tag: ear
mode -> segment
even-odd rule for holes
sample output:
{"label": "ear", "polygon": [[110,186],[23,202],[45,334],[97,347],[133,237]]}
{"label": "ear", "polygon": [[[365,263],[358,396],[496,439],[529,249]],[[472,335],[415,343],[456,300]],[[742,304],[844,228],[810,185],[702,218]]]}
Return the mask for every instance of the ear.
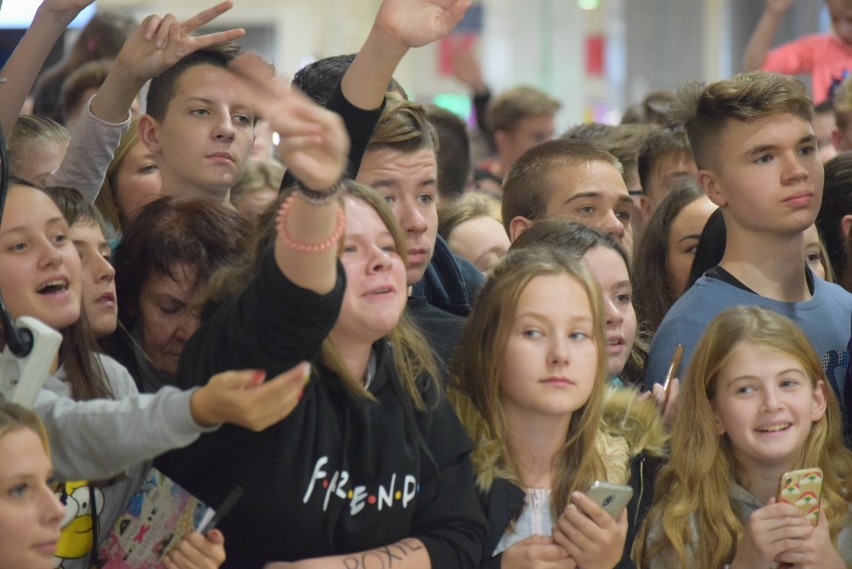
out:
{"label": "ear", "polygon": [[822,380],[818,380],[814,389],[812,407],[812,423],[822,419],[825,413],[827,406],[827,399],[828,395],[826,392],[826,383]]}
{"label": "ear", "polygon": [[843,147],[843,138],[841,133],[839,129],[835,127],[831,132],[831,136],[832,142],[836,149],[840,152]]}
{"label": "ear", "polygon": [[494,143],[498,154],[506,147],[508,134],[505,130],[498,130],[493,133]]}
{"label": "ear", "polygon": [[523,216],[516,216],[511,221],[509,225],[509,237],[511,242],[513,242],[525,231],[533,224],[533,221]]}
{"label": "ear", "polygon": [[712,202],[718,206],[721,207],[727,204],[726,198],[721,190],[716,174],[708,170],[699,170],[697,174],[696,179],[699,184],[703,189],[705,193]]}
{"label": "ear", "polygon": [[144,144],[149,151],[154,154],[159,154],[160,150],[158,138],[158,132],[159,124],[154,118],[147,114],[146,114],[139,118],[138,127],[140,141]]}
{"label": "ear", "polygon": [[848,242],[852,239],[852,235],[850,235],[850,231],[852,231],[852,214],[847,214],[842,217],[840,221],[840,225],[841,239],[844,243]]}
{"label": "ear", "polygon": [[711,406],[713,413],[713,419],[714,429],[717,435],[720,436],[724,435],[727,431],[723,420],[715,407],[711,402]]}
{"label": "ear", "polygon": [[649,220],[652,214],[652,204],[650,198],[644,194],[639,194],[634,201],[640,213],[642,220],[646,221]]}

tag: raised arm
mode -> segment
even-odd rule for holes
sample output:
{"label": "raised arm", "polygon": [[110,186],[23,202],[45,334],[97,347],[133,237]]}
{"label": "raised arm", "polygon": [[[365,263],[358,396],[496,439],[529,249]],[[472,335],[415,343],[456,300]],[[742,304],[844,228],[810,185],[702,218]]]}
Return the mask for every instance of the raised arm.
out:
{"label": "raised arm", "polygon": [[83,9],[92,4],[94,0],[45,0],[38,8],[32,23],[0,73],[5,80],[0,89],[0,122],[4,137],[8,137],[12,127],[49,53],[66,28]]}
{"label": "raised arm", "polygon": [[375,109],[382,105],[387,86],[398,64],[409,49],[424,46],[445,36],[459,23],[470,4],[470,0],[383,0],[367,39],[342,79],[342,90],[345,97],[355,106],[364,109]]}
{"label": "raised arm", "polygon": [[129,111],[133,101],[144,84],[194,51],[244,36],[244,29],[235,29],[199,36],[190,36],[194,31],[231,9],[233,2],[227,1],[203,11],[183,22],[177,22],[175,17],[169,14],[162,18],[155,15],[148,16],[123,46],[110,70],[104,83],[86,107],[74,132],[66,155],[60,167],[48,180],[48,186],[76,187],[89,201],[94,201],[103,183],[105,175],[121,136],[129,123]]}
{"label": "raised arm", "polygon": [[744,71],[757,70],[761,68],[772,44],[779,25],[795,0],[766,0],[766,6],[761,17],[750,38],[744,54],[742,63]]}
{"label": "raised arm", "polygon": [[298,181],[297,188],[282,204],[277,216],[277,237],[275,241],[275,260],[282,273],[297,286],[321,294],[331,292],[337,280],[337,244],[344,230],[343,206],[340,197],[341,181],[347,162],[349,142],[343,122],[337,114],[318,105],[282,81],[276,80],[271,66],[256,54],[245,53],[231,63],[232,71],[242,77],[251,91],[257,116],[269,119],[273,131],[280,133],[279,155],[291,174]]}

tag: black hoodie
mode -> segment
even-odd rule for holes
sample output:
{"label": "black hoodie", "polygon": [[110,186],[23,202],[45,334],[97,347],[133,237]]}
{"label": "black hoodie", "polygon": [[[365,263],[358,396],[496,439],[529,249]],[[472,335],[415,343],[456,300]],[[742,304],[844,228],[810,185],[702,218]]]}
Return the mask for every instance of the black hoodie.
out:
{"label": "black hoodie", "polygon": [[[215,508],[237,484],[246,492],[220,526],[226,538],[227,567],[251,569],[270,561],[287,561],[373,549],[413,536],[425,544],[433,568],[448,569],[477,566],[485,531],[484,519],[478,504],[469,457],[470,444],[450,405],[432,388],[421,388],[430,410],[417,412],[396,374],[391,348],[384,338],[374,344],[375,373],[368,389],[377,401],[356,398],[344,388],[340,378],[322,366],[317,367],[299,405],[286,419],[258,434],[228,424],[185,449],[168,454],[159,461],[164,471],[194,494]],[[306,359],[316,363],[322,341],[336,322],[345,284],[341,265],[335,290],[322,296],[295,286],[282,275],[268,253],[259,274],[242,294],[221,307],[199,330],[184,349],[177,377],[181,387],[204,384],[212,374],[228,369],[265,368],[270,378]]]}

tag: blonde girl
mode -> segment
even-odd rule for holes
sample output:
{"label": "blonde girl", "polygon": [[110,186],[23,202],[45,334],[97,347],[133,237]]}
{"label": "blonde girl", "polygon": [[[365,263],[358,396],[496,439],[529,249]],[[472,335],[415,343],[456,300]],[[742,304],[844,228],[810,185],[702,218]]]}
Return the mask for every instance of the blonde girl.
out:
{"label": "blonde girl", "polygon": [[[848,567],[852,562],[852,535],[849,528],[849,503],[852,456],[842,443],[840,409],[829,389],[819,358],[801,330],[781,314],[759,307],[738,307],[722,313],[708,327],[697,347],[681,391],[679,408],[672,423],[671,462],[661,471],[657,481],[658,499],[637,542],[635,557],[641,567],[761,569],[775,567],[818,568]],[[792,505],[774,502],[779,480],[785,471],[816,466],[824,471],[821,514],[817,527],[812,527]]]}
{"label": "blonde girl", "polygon": [[620,561],[628,524],[625,512],[616,521],[582,494],[595,480],[607,480],[605,463],[597,444],[606,379],[602,301],[600,289],[580,260],[540,244],[511,252],[496,266],[481,293],[465,330],[454,367],[455,385],[453,396],[462,419],[474,443],[472,461],[490,526],[483,553],[483,567],[614,567]]}

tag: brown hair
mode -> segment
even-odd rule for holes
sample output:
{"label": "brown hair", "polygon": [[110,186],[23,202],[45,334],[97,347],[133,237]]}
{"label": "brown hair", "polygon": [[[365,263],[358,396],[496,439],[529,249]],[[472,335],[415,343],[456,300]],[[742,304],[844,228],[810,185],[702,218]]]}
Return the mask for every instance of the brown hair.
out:
{"label": "brown hair", "polygon": [[677,293],[673,290],[668,277],[668,242],[672,223],[685,207],[704,196],[703,189],[693,180],[681,182],[664,198],[646,226],[636,254],[637,259],[641,260],[635,267],[635,284],[636,306],[639,319],[646,328],[652,337],[667,312],[678,298]]}
{"label": "brown hair", "polygon": [[811,123],[814,113],[812,101],[808,96],[803,83],[791,76],[763,71],[752,71],[738,74],[731,78],[708,84],[701,82],[688,83],[679,89],[676,116],[684,125],[699,169],[716,169],[718,162],[718,151],[722,136],[729,122],[736,121],[746,123],[775,114],[791,114]]}
{"label": "brown hair", "polygon": [[493,132],[499,131],[512,132],[520,121],[526,117],[546,115],[554,115],[562,106],[560,102],[538,89],[527,86],[519,86],[503,92],[491,101],[487,108],[487,119]]}
{"label": "brown hair", "polygon": [[439,145],[437,133],[432,125],[428,122],[425,109],[422,105],[392,96],[388,96],[385,108],[378,122],[367,147],[367,151],[379,149],[391,149],[406,153],[427,149],[431,149],[437,154]]}
{"label": "brown hair", "polygon": [[119,316],[126,329],[132,329],[136,321],[139,296],[148,277],[155,272],[175,278],[176,264],[186,264],[196,270],[196,287],[205,285],[214,271],[222,267],[237,264],[244,258],[250,230],[248,225],[234,209],[225,203],[208,199],[187,199],[164,197],[144,206],[126,229],[115,253],[116,289],[119,300]]}
{"label": "brown hair", "polygon": [[170,102],[176,94],[178,82],[187,69],[200,65],[210,65],[224,69],[228,69],[231,61],[242,52],[242,48],[234,42],[226,42],[198,50],[188,55],[158,76],[153,79],[149,85],[146,102],[146,113],[158,121],[163,121]]}
{"label": "brown hair", "polygon": [[110,58],[88,62],[73,71],[63,82],[60,97],[62,118],[66,124],[73,111],[77,110],[88,101],[81,100],[83,96],[89,89],[99,89],[105,81],[113,62]]}
{"label": "brown hair", "polygon": [[535,220],[545,215],[550,194],[551,180],[556,168],[599,162],[610,164],[622,171],[618,160],[610,153],[598,145],[582,140],[552,140],[540,144],[525,152],[510,168],[503,183],[502,216],[504,226],[508,232],[512,219],[518,216],[522,216],[530,220]]}
{"label": "brown hair", "polygon": [[691,160],[693,159],[691,147],[685,130],[682,125],[672,127],[659,128],[650,133],[641,146],[637,159],[637,163],[639,179],[643,193],[648,195],[652,175],[661,161],[673,156]]}

